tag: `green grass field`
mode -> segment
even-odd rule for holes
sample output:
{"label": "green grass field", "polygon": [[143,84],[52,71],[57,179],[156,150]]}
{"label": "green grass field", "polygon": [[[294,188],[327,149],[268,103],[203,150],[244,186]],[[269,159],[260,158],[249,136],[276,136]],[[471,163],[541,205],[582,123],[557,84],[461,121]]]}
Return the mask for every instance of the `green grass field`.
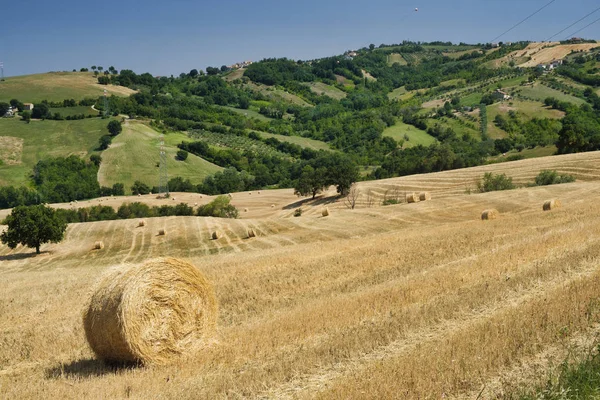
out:
{"label": "green grass field", "polygon": [[14,165],[5,164],[0,167],[0,185],[13,185],[18,186],[26,184],[34,166],[39,160],[49,157],[67,156],[73,154],[88,158],[97,147],[100,136],[107,134],[106,126],[109,121],[98,118],[70,121],[31,121],[30,125],[17,118],[0,119],[0,137],[9,137],[22,139],[23,145],[19,163]]}
{"label": "green grass field", "polygon": [[[431,136],[426,132],[411,125],[406,124],[401,121],[397,121],[396,124],[384,130],[383,136],[392,138],[397,141],[404,141],[403,148],[413,147],[419,145],[427,146],[436,142],[435,138]],[[405,135],[409,137],[406,141]]]}
{"label": "green grass field", "polygon": [[315,150],[332,150],[327,143],[314,139],[297,136],[289,136],[274,134],[269,133],[260,131],[256,131],[261,137],[266,138],[275,138],[283,142],[287,142],[291,143],[296,144],[304,148],[309,148]]}
{"label": "green grass field", "polygon": [[6,80],[0,83],[0,101],[7,102],[14,98],[24,102],[38,103],[43,100],[56,101],[61,101],[65,99],[71,99],[80,100],[87,97],[96,97],[101,96],[105,88],[110,95],[127,96],[136,92],[126,87],[110,85],[100,85],[92,73],[68,72],[52,72],[43,74],[27,75],[6,78]]}
{"label": "green grass field", "polygon": [[554,97],[560,101],[564,101],[572,103],[578,105],[585,103],[584,100],[569,94],[564,94],[563,92],[551,88],[541,84],[534,84],[536,85],[523,87],[520,91],[520,95],[522,95],[543,102],[545,98],[550,97]]}
{"label": "green grass field", "polygon": [[250,119],[255,118],[262,121],[270,121],[271,119],[259,113],[258,111],[251,108],[247,109],[241,109],[228,106],[222,106],[220,107],[225,108],[245,116]]}
{"label": "green grass field", "polygon": [[[99,183],[104,186],[111,186],[115,183],[124,183],[126,193],[137,179],[152,187],[158,185],[159,140],[160,134],[149,127],[138,122],[128,122],[123,127],[123,132],[113,139],[112,145],[101,154],[102,162],[99,173]],[[185,161],[176,161],[177,144],[190,139],[184,133],[170,133],[165,136],[165,149],[167,157],[167,165],[169,178],[179,176],[190,181],[195,184],[201,183],[205,177],[223,169],[191,153]]]}
{"label": "green grass field", "polygon": [[441,87],[445,87],[462,85],[466,84],[466,83],[465,79],[451,79],[453,80],[449,80],[441,82],[440,85]]}
{"label": "green grass field", "polygon": [[88,115],[98,115],[98,112],[88,106],[78,106],[74,107],[52,108],[49,110],[53,113],[60,113],[64,117],[83,114],[87,116]]}
{"label": "green grass field", "polygon": [[396,63],[400,65],[407,65],[407,61],[404,58],[400,53],[393,53],[388,55],[388,65],[390,66]]}
{"label": "green grass field", "polygon": [[325,95],[334,99],[340,100],[346,97],[347,95],[345,92],[333,86],[326,84],[322,82],[313,82],[308,84],[312,91],[319,95]]}
{"label": "green grass field", "polygon": [[505,138],[508,134],[494,125],[494,118],[499,114],[506,115],[509,111],[514,110],[520,115],[521,119],[528,120],[535,118],[542,118],[559,119],[563,117],[564,113],[559,110],[554,110],[546,107],[541,103],[533,101],[513,100],[508,103],[496,103],[487,107],[488,123],[488,134],[493,139]]}

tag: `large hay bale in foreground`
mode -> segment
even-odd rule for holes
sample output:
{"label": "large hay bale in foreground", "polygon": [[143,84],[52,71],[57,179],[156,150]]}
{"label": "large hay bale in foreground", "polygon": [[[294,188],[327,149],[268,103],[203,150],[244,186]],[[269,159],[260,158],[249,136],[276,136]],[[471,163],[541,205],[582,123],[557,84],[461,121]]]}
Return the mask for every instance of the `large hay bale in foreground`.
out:
{"label": "large hay bale in foreground", "polygon": [[247,234],[248,234],[248,238],[252,238],[256,237],[256,235],[255,231],[251,228],[249,228]]}
{"label": "large hay bale in foreground", "polygon": [[543,207],[543,211],[548,211],[556,208],[560,208],[562,205],[561,201],[558,199],[552,199],[545,202],[544,201]]}
{"label": "large hay bale in foreground", "polygon": [[424,201],[431,200],[431,194],[428,192],[421,192],[419,195],[419,199],[420,201]]}
{"label": "large hay bale in foreground", "polygon": [[492,220],[498,218],[499,214],[499,212],[495,209],[489,209],[483,211],[481,217],[482,220]]}
{"label": "large hay bale in foreground", "polygon": [[420,201],[419,199],[419,195],[415,193],[410,193],[406,195],[406,202],[409,203],[415,203]]}
{"label": "large hay bale in foreground", "polygon": [[216,240],[220,238],[221,236],[220,232],[218,231],[214,231],[211,236],[213,240]]}
{"label": "large hay bale in foreground", "polygon": [[83,314],[83,324],[88,343],[98,357],[109,362],[140,362],[146,364],[164,364],[175,358],[188,354],[203,347],[210,341],[216,326],[217,306],[213,288],[196,267],[186,262],[172,258],[158,258],[138,265],[119,267],[108,272],[98,284]]}
{"label": "large hay bale in foreground", "polygon": [[101,241],[97,241],[96,243],[95,241],[94,248],[95,250],[99,250],[104,249],[104,243]]}
{"label": "large hay bale in foreground", "polygon": [[330,214],[328,208],[325,208],[322,212],[322,216],[325,217],[329,216]]}

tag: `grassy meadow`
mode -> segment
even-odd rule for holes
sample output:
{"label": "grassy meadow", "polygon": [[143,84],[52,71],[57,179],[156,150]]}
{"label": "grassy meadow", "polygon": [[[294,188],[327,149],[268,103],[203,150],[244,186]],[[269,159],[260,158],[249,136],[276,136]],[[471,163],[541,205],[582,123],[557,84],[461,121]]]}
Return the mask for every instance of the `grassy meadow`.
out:
{"label": "grassy meadow", "polygon": [[313,92],[319,95],[325,95],[337,100],[340,100],[346,97],[347,95],[345,92],[333,86],[326,84],[322,82],[313,82],[308,84],[308,85]]}
{"label": "grassy meadow", "polygon": [[309,148],[315,150],[331,150],[330,146],[325,142],[309,138],[302,137],[298,136],[288,136],[276,134],[272,134],[267,132],[257,131],[261,137],[266,138],[275,138],[283,142],[287,142],[291,143],[296,144],[304,148]]}
{"label": "grassy meadow", "polygon": [[[302,217],[291,217],[298,201],[290,190],[232,193],[235,206],[251,210],[238,220],[192,217],[150,218],[142,229],[134,219],[70,225],[63,243],[44,245],[40,256],[33,256],[30,249],[0,247],[0,273],[2,278],[0,331],[5,345],[0,347],[0,388],[6,398],[153,398],[159,392],[161,398],[374,398],[510,398],[518,390],[543,384],[575,342],[598,335],[600,276],[600,207],[594,200],[600,193],[600,152],[595,152],[504,163],[461,170],[359,183],[360,196],[356,210],[348,209],[332,190],[319,199],[304,201]],[[171,365],[121,368],[102,364],[90,351],[82,331],[81,312],[94,282],[111,266],[139,262],[159,256],[175,256],[193,262],[214,285],[220,309],[216,340],[209,346]],[[550,167],[577,176],[576,183],[467,195],[464,188],[488,172],[505,173],[519,184],[530,183],[539,171]],[[432,201],[381,207],[380,201],[391,192],[401,193],[430,190]],[[549,198],[562,199],[563,208],[542,212],[542,203]],[[481,210],[495,207],[500,213],[498,220],[480,221]],[[224,233],[221,239],[210,241],[210,232],[217,229]],[[91,250],[96,240],[104,240],[105,249]],[[173,203],[144,195],[140,201]],[[199,194],[186,194],[182,201],[193,202]],[[247,228],[254,228],[257,238],[247,239]],[[321,217],[323,205],[329,206],[330,216]],[[157,236],[158,229],[167,229],[167,236]]]}
{"label": "grassy meadow", "polygon": [[56,101],[61,101],[65,99],[71,99],[80,100],[87,97],[97,98],[99,96],[103,95],[105,88],[110,95],[127,96],[136,92],[126,87],[110,85],[101,85],[97,83],[97,79],[91,72],[50,72],[44,74],[26,75],[6,78],[6,80],[0,83],[0,101],[5,102],[15,98],[23,102],[37,103],[43,100]]}
{"label": "grassy meadow", "polygon": [[[97,149],[99,137],[108,133],[106,126],[109,121],[98,118],[70,121],[33,120],[28,124],[18,118],[0,119],[0,138],[13,138],[8,140],[21,143],[16,155],[13,151],[9,161],[0,166],[0,185],[13,185],[18,186],[26,184],[34,166],[39,161],[48,157],[68,156],[73,154],[88,158]],[[4,152],[0,150],[0,158]]]}
{"label": "grassy meadow", "polygon": [[[143,182],[151,187],[158,185],[159,140],[160,134],[142,123],[130,121],[123,124],[123,132],[114,138],[110,147],[101,153],[102,161],[99,172],[99,181],[102,186],[111,186],[115,183],[124,183],[127,192],[136,180]],[[185,161],[179,161],[175,159],[178,144],[186,140],[190,140],[187,135],[180,133],[170,133],[164,136],[168,172],[170,177],[179,176],[190,181],[195,184],[201,183],[205,177],[221,170],[222,168],[190,153]]]}
{"label": "grassy meadow", "polygon": [[[397,121],[395,125],[387,128],[383,131],[383,136],[391,137],[397,141],[404,141],[403,147],[406,148],[419,145],[428,146],[436,142],[436,139],[426,132],[411,125],[406,124],[401,121]],[[405,139],[407,135],[408,140]]]}

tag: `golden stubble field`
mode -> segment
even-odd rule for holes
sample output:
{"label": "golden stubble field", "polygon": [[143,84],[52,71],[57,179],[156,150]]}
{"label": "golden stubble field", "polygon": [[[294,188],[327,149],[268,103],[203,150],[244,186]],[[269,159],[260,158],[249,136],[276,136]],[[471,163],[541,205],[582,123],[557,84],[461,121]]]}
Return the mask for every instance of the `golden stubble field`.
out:
{"label": "golden stubble field", "polygon": [[[134,220],[69,225],[65,242],[43,246],[43,255],[32,257],[29,249],[0,247],[0,397],[5,398],[346,398],[493,398],[507,396],[514,387],[545,379],[546,373],[559,363],[572,344],[585,343],[597,334],[600,314],[600,153],[588,153],[362,183],[358,207],[352,211],[331,196],[305,203],[302,217],[291,216],[298,200],[287,191],[232,194],[237,206],[252,209],[257,214],[237,220],[188,217],[151,218],[143,228]],[[108,267],[125,262],[139,262],[157,256],[176,256],[193,262],[214,284],[220,307],[217,339],[210,348],[170,366],[115,369],[96,361],[85,341],[81,320],[82,309],[92,285]],[[548,166],[579,176],[576,183],[470,195],[464,190],[486,171],[504,172],[524,182]],[[378,198],[421,188],[432,192],[432,201],[383,207],[367,202],[367,192]],[[501,212],[498,220],[480,221],[481,210],[493,207]],[[543,213],[543,201],[559,197],[564,207]],[[95,240],[104,240],[105,249],[92,251]],[[208,239],[216,228],[224,234],[219,240]],[[251,226],[258,236],[248,240],[246,233]],[[320,211],[327,204],[331,216],[322,217]],[[166,229],[167,236],[157,236],[158,229]]]}

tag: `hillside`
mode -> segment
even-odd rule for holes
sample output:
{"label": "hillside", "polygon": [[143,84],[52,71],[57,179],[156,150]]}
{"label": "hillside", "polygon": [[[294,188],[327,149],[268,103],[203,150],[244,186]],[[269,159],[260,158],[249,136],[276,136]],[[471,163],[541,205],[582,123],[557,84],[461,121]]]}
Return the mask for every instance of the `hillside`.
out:
{"label": "hillside", "polygon": [[[233,193],[233,203],[250,210],[237,220],[191,217],[150,218],[146,227],[139,228],[135,220],[70,224],[64,243],[43,246],[44,253],[34,258],[29,249],[0,247],[0,274],[2,278],[0,331],[7,346],[0,347],[0,386],[7,397],[113,398],[126,397],[147,398],[159,393],[165,398],[182,398],[182,390],[196,397],[327,398],[391,398],[402,392],[402,398],[497,398],[516,388],[544,382],[574,343],[581,343],[596,336],[598,319],[597,294],[600,289],[600,212],[596,199],[600,193],[600,152],[591,152],[360,183],[361,197],[358,207],[352,211],[330,194],[313,201],[300,202],[289,190]],[[220,311],[217,341],[209,348],[177,364],[167,367],[114,369],[95,360],[84,339],[80,314],[91,286],[109,266],[166,255],[180,257],[195,263],[215,285]],[[466,191],[485,171],[505,172],[519,183],[530,182],[540,169],[552,168],[578,176],[575,183],[469,195]],[[432,201],[379,207],[381,198],[415,190],[431,190]],[[178,200],[158,200],[147,195],[128,199],[152,202],[201,202],[210,200],[197,194],[174,194]],[[544,213],[541,204],[549,198],[561,198],[564,207]],[[502,213],[496,221],[480,221],[481,210],[494,207]],[[216,228],[225,234],[220,240],[208,239]],[[106,248],[94,252],[92,244],[103,239]],[[252,226],[259,236],[249,240],[245,234]],[[294,219],[293,210],[300,205],[306,212]],[[320,216],[324,205],[332,211],[329,217]],[[369,190],[377,200],[369,205]],[[163,227],[167,236],[155,235]]]}
{"label": "hillside", "polygon": [[15,118],[10,119],[0,119],[0,141],[3,145],[0,149],[0,158],[4,163],[0,167],[0,185],[11,185],[18,186],[26,184],[34,166],[40,160],[50,157],[65,157],[75,154],[87,159],[98,148],[98,141],[101,136],[107,133],[106,128],[107,120],[97,118],[71,121],[41,121],[35,120],[28,124]]}
{"label": "hillside", "polygon": [[71,99],[80,100],[87,97],[96,98],[103,95],[105,88],[109,95],[128,96],[136,92],[123,86],[107,85],[99,85],[97,79],[92,73],[86,72],[48,72],[50,73],[9,77],[0,83],[0,102],[7,102],[12,99],[17,99],[23,102],[37,103],[44,100],[60,102],[66,99]]}
{"label": "hillside", "polygon": [[[98,175],[98,180],[102,186],[111,186],[116,183],[123,183],[127,192],[135,181],[140,181],[151,187],[158,186],[159,174],[159,156],[160,134],[151,128],[141,123],[133,121],[126,121],[123,128],[123,132],[114,139],[110,148],[102,152],[102,161]],[[177,144],[189,139],[185,134],[171,133],[165,136],[165,150],[167,158],[167,170],[170,178],[178,176],[189,180],[195,184],[201,183],[205,177],[223,169],[192,154],[184,161],[176,161]]]}

